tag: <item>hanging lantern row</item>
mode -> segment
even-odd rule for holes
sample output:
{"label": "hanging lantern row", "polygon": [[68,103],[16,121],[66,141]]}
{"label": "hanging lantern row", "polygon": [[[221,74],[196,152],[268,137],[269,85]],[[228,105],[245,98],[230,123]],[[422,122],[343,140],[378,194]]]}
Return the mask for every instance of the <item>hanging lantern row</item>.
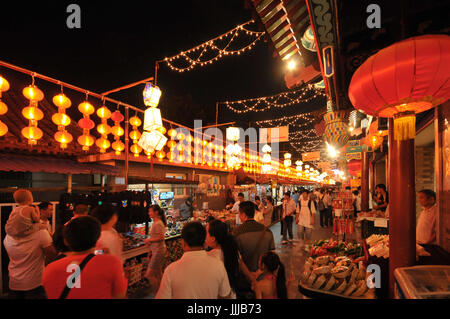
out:
{"label": "hanging lantern row", "polygon": [[61,149],[67,148],[67,145],[72,142],[73,138],[71,134],[66,131],[66,127],[71,123],[70,117],[65,113],[67,108],[71,107],[72,104],[70,99],[61,92],[61,93],[53,97],[53,102],[58,109],[58,113],[55,113],[52,117],[53,123],[57,125],[58,129],[54,136],[55,140],[59,142]]}
{"label": "hanging lantern row", "polygon": [[34,85],[34,77],[33,80],[33,84],[23,89],[23,95],[29,100],[30,104],[22,110],[22,114],[29,122],[29,126],[23,128],[21,132],[24,137],[28,139],[28,145],[36,145],[38,140],[42,138],[43,134],[42,130],[38,126],[38,121],[44,117],[43,111],[38,108],[38,103],[44,99],[44,94],[38,87]]}
{"label": "hanging lantern row", "polygon": [[[8,91],[10,87],[9,83],[6,79],[1,76],[0,77],[0,116],[1,116],[7,113],[8,109],[7,104],[2,101],[1,96],[2,98],[2,93]],[[0,120],[0,137],[5,135],[8,131],[8,129],[7,125]]]}

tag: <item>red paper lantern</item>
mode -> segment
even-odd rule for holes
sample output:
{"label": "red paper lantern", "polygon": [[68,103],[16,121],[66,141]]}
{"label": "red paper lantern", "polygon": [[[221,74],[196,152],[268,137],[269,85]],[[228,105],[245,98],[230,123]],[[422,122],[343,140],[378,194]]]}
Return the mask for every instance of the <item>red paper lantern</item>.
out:
{"label": "red paper lantern", "polygon": [[450,98],[450,35],[426,35],[410,38],[392,45],[379,51],[364,62],[354,74],[349,87],[349,97],[354,107],[364,113],[375,116],[384,117],[394,117],[394,137],[397,141],[415,137],[415,114],[425,111],[446,101]]}
{"label": "red paper lantern", "polygon": [[83,118],[78,121],[78,125],[83,129],[90,130],[94,128],[95,127],[95,123],[91,120],[88,118]]}

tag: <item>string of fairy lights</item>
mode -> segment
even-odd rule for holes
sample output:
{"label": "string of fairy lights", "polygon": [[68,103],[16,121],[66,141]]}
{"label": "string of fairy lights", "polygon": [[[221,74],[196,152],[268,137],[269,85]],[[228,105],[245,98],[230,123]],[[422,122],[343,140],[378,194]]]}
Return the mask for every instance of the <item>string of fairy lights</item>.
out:
{"label": "string of fairy lights", "polygon": [[264,126],[268,125],[275,126],[279,126],[288,125],[293,128],[303,129],[311,126],[311,122],[313,121],[315,117],[314,113],[310,112],[311,113],[304,113],[291,116],[284,116],[280,118],[267,120],[261,120],[254,122],[259,126]]}
{"label": "string of fairy lights", "polygon": [[[261,39],[264,34],[264,32],[250,30],[247,27],[255,22],[251,20],[239,25],[223,34],[216,37],[202,44],[173,56],[164,58],[161,62],[165,62],[168,67],[173,71],[181,72],[190,71],[197,67],[202,67],[213,63],[221,59],[225,56],[234,55],[239,55],[254,48],[257,42]],[[244,35],[244,34],[252,39],[250,43],[239,49],[230,49],[234,43]],[[185,67],[176,66],[174,63],[186,64]],[[212,54],[215,55],[211,58],[208,59],[204,57]],[[224,40],[228,42],[224,45],[220,45]]]}
{"label": "string of fairy lights", "polygon": [[220,102],[218,103],[226,105],[229,110],[239,114],[251,112],[261,112],[269,110],[273,108],[284,108],[288,106],[296,105],[302,103],[307,103],[321,96],[325,96],[325,93],[321,90],[316,89],[313,85],[308,84],[308,85],[298,89],[270,96],[240,100]]}

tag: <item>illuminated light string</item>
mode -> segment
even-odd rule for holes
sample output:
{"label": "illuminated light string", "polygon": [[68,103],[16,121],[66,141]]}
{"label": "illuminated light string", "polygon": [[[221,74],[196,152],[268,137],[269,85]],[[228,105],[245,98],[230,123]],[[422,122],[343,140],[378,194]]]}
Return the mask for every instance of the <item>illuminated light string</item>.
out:
{"label": "illuminated light string", "polygon": [[[239,114],[250,112],[260,112],[269,110],[273,108],[283,108],[302,103],[307,103],[321,96],[326,96],[324,92],[318,90],[312,85],[308,85],[304,87],[293,91],[280,93],[276,95],[242,100],[219,102],[219,104],[224,104],[232,111]],[[239,108],[235,107],[239,104]]]}
{"label": "illuminated light string", "polygon": [[[179,72],[191,71],[198,66],[203,66],[211,64],[228,55],[239,55],[244,52],[252,49],[265,33],[263,32],[253,31],[246,28],[247,25],[254,23],[254,20],[249,21],[240,25],[229,31],[202,44],[173,56],[164,58],[161,62],[165,62],[171,70]],[[241,49],[235,50],[230,50],[229,48],[237,37],[238,38],[244,33],[249,36],[254,38],[252,42]],[[202,60],[202,59],[207,52],[215,52],[216,55],[212,59]],[[227,37],[229,39],[227,44],[222,48],[215,42],[226,39]],[[173,64],[173,62],[181,61],[190,65],[184,67],[178,67]]]}
{"label": "illuminated light string", "polygon": [[261,126],[265,126],[269,124],[273,127],[279,126],[282,125],[288,125],[291,127],[302,128],[309,127],[312,125],[312,121],[316,118],[315,117],[314,113],[303,113],[298,115],[290,116],[285,116],[281,118],[276,119],[264,120],[256,121],[255,124],[261,127]]}

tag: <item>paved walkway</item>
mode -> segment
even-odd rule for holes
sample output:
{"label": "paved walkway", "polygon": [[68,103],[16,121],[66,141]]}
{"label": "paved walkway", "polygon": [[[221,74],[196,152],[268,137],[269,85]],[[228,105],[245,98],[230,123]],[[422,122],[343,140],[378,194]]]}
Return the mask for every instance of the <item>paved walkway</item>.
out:
{"label": "paved walkway", "polygon": [[[304,263],[309,256],[305,249],[304,241],[298,240],[297,231],[297,226],[293,225],[294,244],[281,245],[281,237],[280,233],[282,224],[278,223],[271,227],[275,239],[276,251],[279,255],[285,267],[288,292],[288,299],[301,299],[305,297],[298,291],[298,284],[303,268]],[[311,243],[315,240],[330,238],[332,235],[332,227],[325,228],[321,228],[318,217],[319,214],[316,214],[315,228],[312,233]]]}

